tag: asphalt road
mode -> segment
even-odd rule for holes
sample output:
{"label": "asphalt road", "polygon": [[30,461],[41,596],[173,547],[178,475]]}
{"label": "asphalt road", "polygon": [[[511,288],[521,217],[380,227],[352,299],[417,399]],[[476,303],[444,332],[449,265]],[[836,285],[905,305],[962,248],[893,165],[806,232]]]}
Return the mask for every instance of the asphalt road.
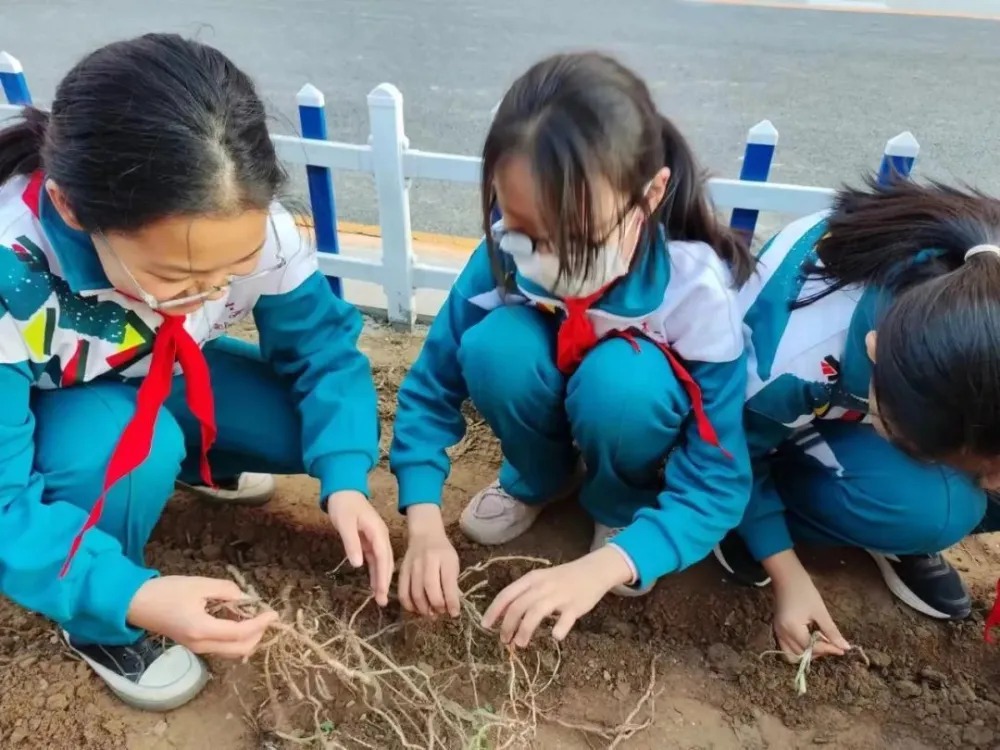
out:
{"label": "asphalt road", "polygon": [[[834,185],[876,165],[886,139],[907,128],[921,141],[920,174],[967,181],[1000,194],[1000,22],[919,15],[928,12],[1000,13],[996,0],[895,0],[853,3],[904,13],[842,12],[796,7],[810,4],[780,0],[757,7],[747,0],[722,3],[663,0],[166,0],[0,0],[0,47],[22,60],[36,99],[44,103],[67,68],[86,51],[107,41],[151,30],[180,31],[219,46],[255,76],[276,117],[275,130],[288,133],[295,124],[294,95],[308,81],[325,91],[333,138],[363,143],[368,133],[365,93],[382,81],[395,83],[405,95],[407,132],[415,148],[475,154],[485,132],[490,110],[512,78],[545,53],[572,48],[599,48],[617,54],[645,75],[664,112],[677,120],[713,173],[736,176],[746,129],[769,117],[781,133],[772,180]],[[413,222],[418,230],[475,235],[478,223],[472,189],[422,183],[414,189]],[[378,220],[368,178],[337,176],[340,218],[372,224]],[[853,0],[826,0],[832,5],[849,6]]]}

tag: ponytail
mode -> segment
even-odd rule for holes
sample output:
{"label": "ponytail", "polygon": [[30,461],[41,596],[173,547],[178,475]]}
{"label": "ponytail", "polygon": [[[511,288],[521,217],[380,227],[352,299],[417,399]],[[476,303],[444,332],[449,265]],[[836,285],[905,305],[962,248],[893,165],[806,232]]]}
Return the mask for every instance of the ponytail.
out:
{"label": "ponytail", "polygon": [[16,176],[28,175],[40,169],[42,165],[41,152],[49,122],[49,114],[34,107],[28,106],[21,111],[21,121],[0,131],[0,186]]}
{"label": "ponytail", "polygon": [[972,473],[994,463],[1000,450],[1000,246],[1000,202],[976,190],[898,180],[884,186],[869,178],[864,189],[845,189],[837,195],[827,234],[817,245],[818,262],[806,272],[831,283],[829,287],[802,305],[850,285],[881,287],[890,294],[873,324],[877,334],[871,384],[881,421],[896,444],[920,460],[950,463]]}
{"label": "ponytail", "polygon": [[670,170],[666,195],[661,210],[661,220],[669,239],[700,241],[712,247],[719,256],[729,264],[737,287],[742,286],[754,272],[755,260],[744,238],[721,224],[707,198],[706,179],[687,141],[669,119],[661,116],[661,135],[665,164]]}
{"label": "ponytail", "polygon": [[816,298],[853,284],[881,286],[895,292],[900,292],[920,283],[964,267],[966,252],[975,246],[1000,244],[1000,201],[972,188],[961,189],[933,182],[924,185],[900,178],[884,186],[869,175],[862,189],[842,189],[836,197],[832,213],[827,221],[828,233],[817,245],[818,263],[808,269],[811,276],[828,281],[831,285]]}

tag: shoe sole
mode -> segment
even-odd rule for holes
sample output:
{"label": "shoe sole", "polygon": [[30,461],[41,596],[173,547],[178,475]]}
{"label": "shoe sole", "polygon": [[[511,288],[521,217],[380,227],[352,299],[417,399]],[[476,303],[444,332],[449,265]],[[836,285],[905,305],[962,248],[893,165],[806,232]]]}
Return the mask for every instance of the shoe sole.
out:
{"label": "shoe sole", "polygon": [[[197,697],[206,686],[211,676],[205,670],[197,682],[191,685],[188,689],[165,700],[154,698],[144,699],[118,689],[99,671],[98,674],[111,691],[115,695],[124,703],[133,708],[146,711],[160,713],[172,711],[189,703]],[[94,664],[85,659],[90,667],[98,671]]]}
{"label": "shoe sole", "polygon": [[647,595],[652,592],[655,585],[639,589],[628,586],[616,586],[610,590],[610,594],[623,598],[639,598]]}
{"label": "shoe sole", "polygon": [[[167,698],[163,696],[167,689],[139,688],[129,681],[95,662],[69,644],[68,639],[64,632],[63,639],[67,646],[76,656],[84,661],[105,684],[112,693],[128,706],[141,710],[158,713],[171,711],[186,705],[199,695],[210,679],[210,674],[202,662],[200,673],[195,681],[179,692],[170,691]],[[135,690],[143,690],[146,695],[137,695]]]}
{"label": "shoe sole", "polygon": [[217,505],[236,505],[248,507],[259,507],[268,503],[273,498],[273,489],[269,490],[266,494],[246,497],[241,497],[239,490],[211,490],[186,484],[182,482],[175,482],[176,487],[194,495],[203,503]]}
{"label": "shoe sole", "polygon": [[729,565],[721,551],[721,549],[717,544],[712,551],[714,557],[731,579],[738,583],[749,587],[762,588],[769,586],[771,582],[771,578],[769,577],[762,581],[751,581],[737,575],[730,565]]}
{"label": "shoe sole", "polygon": [[935,609],[919,598],[903,581],[895,571],[889,561],[876,553],[866,550],[876,564],[887,586],[895,597],[910,608],[929,617],[940,620],[958,620],[965,619],[965,617],[958,617],[944,613]]}

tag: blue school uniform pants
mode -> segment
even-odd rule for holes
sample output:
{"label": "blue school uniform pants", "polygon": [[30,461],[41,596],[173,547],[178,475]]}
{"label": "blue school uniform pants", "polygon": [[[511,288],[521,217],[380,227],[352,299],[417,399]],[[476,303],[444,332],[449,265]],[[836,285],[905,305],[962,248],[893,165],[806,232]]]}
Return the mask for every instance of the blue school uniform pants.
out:
{"label": "blue school uniform pants", "polygon": [[[284,474],[304,473],[300,421],[287,384],[260,356],[255,346],[234,339],[222,338],[205,345],[204,352],[209,367],[214,396],[218,437],[209,455],[214,479],[234,478],[245,472]],[[98,381],[60,390],[36,391],[31,399],[35,422],[35,469],[45,478],[44,503],[67,502],[89,511],[102,489],[106,467],[121,434],[134,413],[138,380],[131,382]],[[109,492],[98,526],[121,542],[124,554],[140,565],[144,564],[144,548],[178,480],[199,484],[200,425],[186,408],[183,377],[176,377],[171,394],[156,422],[150,455],[137,469],[117,483]],[[109,642],[100,623],[89,623],[84,630],[70,633],[82,642]]]}
{"label": "blue school uniform pants", "polygon": [[495,309],[463,334],[457,358],[472,401],[500,440],[504,458],[499,478],[504,491],[528,504],[542,502],[567,489],[582,453],[588,473],[579,498],[582,506],[597,521],[613,528],[629,526],[636,510],[656,505],[656,497],[663,489],[662,468],[690,409],[690,401],[663,353],[654,343],[637,338],[638,353],[626,339],[608,339],[595,346],[569,378],[559,371],[555,362],[557,317],[526,306],[506,306]]}
{"label": "blue school uniform pants", "polygon": [[971,533],[1000,530],[1000,514],[997,503],[987,501],[986,493],[967,475],[949,467],[917,462],[879,436],[870,425],[830,420],[818,420],[787,442],[771,458],[771,478],[785,507],[788,526],[794,540],[814,544],[858,547],[893,555],[937,553],[953,545]]}

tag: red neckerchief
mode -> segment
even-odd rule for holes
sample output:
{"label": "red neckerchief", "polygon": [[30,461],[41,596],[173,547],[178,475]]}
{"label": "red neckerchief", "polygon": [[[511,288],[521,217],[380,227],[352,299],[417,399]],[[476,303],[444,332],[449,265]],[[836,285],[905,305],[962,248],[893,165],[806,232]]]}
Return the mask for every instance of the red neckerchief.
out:
{"label": "red neckerchief", "polygon": [[603,296],[606,286],[589,296],[577,298],[565,298],[566,316],[559,327],[557,335],[557,367],[563,374],[568,375],[575,371],[587,353],[600,341],[586,312]]}
{"label": "red neckerchief", "polygon": [[[600,341],[587,312],[606,290],[606,286],[589,297],[563,299],[567,314],[560,326],[557,336],[557,365],[562,374],[569,375],[575,371],[587,353]],[[721,446],[717,434],[704,409],[703,397],[699,386],[668,345],[653,341],[667,358],[672,370],[689,397],[701,439],[713,446],[718,447],[730,459],[732,455]],[[640,348],[632,331],[614,331],[608,336],[622,338],[630,342],[637,353]]]}
{"label": "red neckerchief", "polygon": [[986,619],[984,637],[988,644],[992,644],[994,640],[991,632],[993,628],[1000,624],[1000,580],[997,581],[996,598],[992,608]]}
{"label": "red neckerchief", "polygon": [[214,415],[214,402],[208,367],[201,349],[184,327],[184,316],[166,316],[156,333],[148,373],[138,389],[135,412],[122,433],[107,466],[102,491],[88,515],[86,522],[74,539],[59,576],[65,576],[86,532],[98,524],[108,491],[122,478],[137,468],[149,456],[155,425],[159,412],[171,390],[175,361],[180,363],[185,381],[187,405],[201,425],[201,478],[207,485],[214,486],[208,459],[208,452],[215,440],[217,432]]}

